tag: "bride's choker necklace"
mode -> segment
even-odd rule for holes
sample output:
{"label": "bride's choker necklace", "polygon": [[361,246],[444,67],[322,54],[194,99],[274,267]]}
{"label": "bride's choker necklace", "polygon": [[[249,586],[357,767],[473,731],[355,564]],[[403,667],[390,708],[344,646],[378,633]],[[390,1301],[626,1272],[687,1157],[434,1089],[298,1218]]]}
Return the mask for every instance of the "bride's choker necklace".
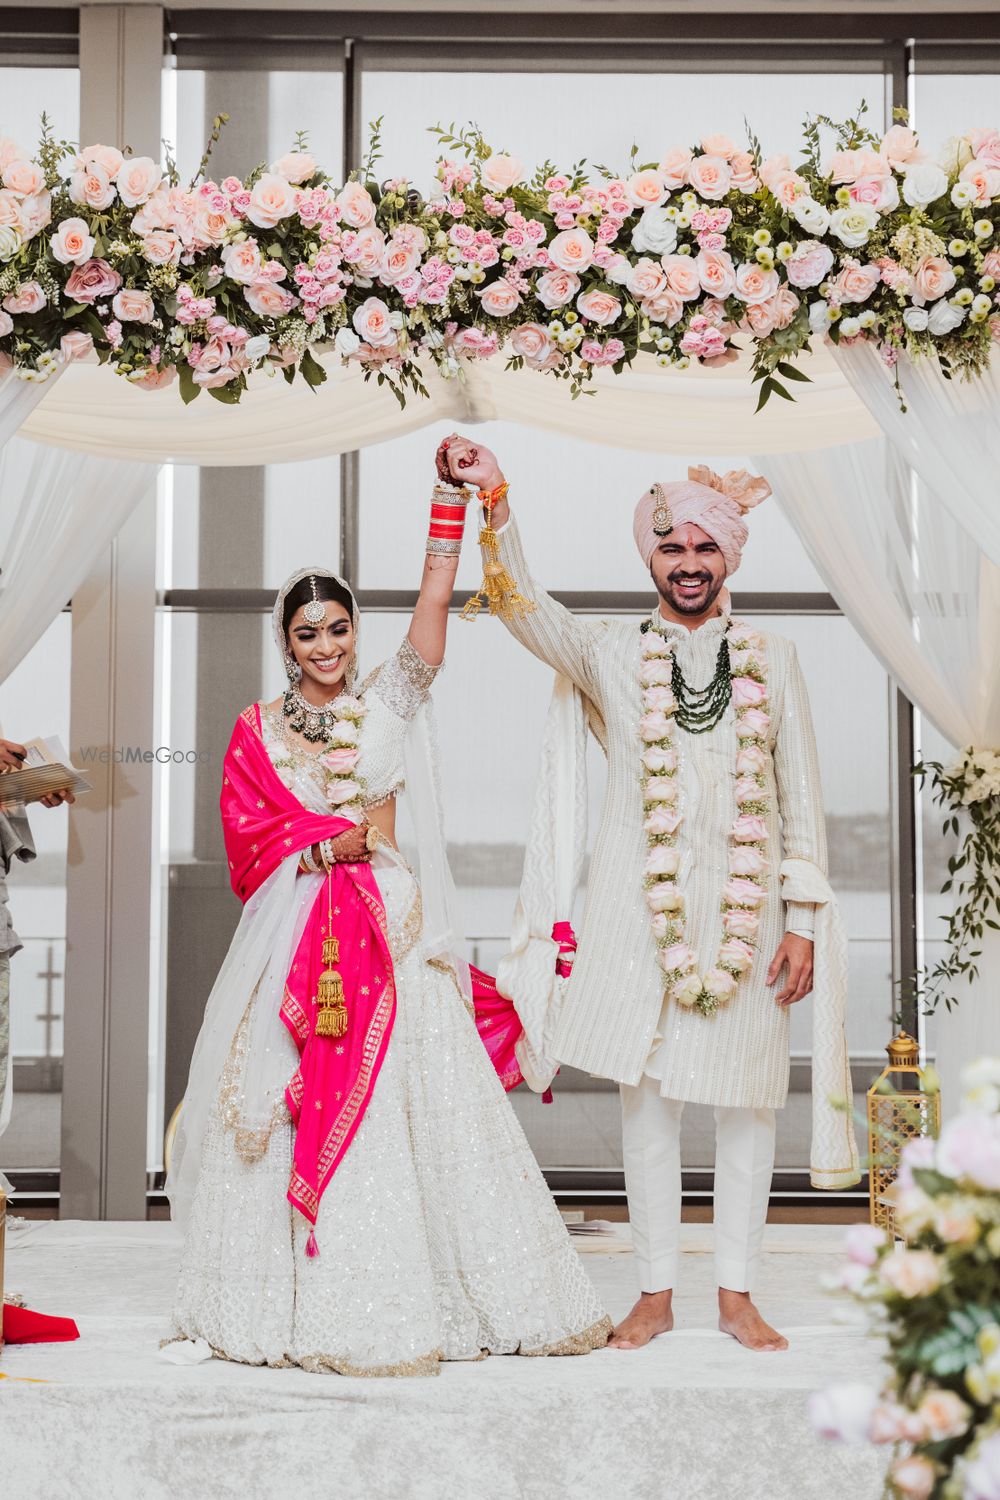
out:
{"label": "bride's choker necklace", "polygon": [[309,742],[326,742],[330,740],[340,715],[337,708],[342,695],[339,694],[323,707],[318,707],[308,702],[297,685],[290,685],[283,696],[282,711],[290,729],[300,734]]}

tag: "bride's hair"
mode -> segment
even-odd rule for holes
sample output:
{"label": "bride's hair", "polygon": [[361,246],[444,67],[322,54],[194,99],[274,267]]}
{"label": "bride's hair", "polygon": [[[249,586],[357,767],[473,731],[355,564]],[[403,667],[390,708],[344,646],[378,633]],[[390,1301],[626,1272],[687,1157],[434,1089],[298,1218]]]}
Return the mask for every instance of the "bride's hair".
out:
{"label": "bride's hair", "polygon": [[[334,579],[323,575],[315,575],[316,598],[324,602],[335,602],[341,605],[353,623],[356,607],[356,602],[350,590]],[[289,627],[294,616],[299,609],[314,598],[311,575],[307,575],[298,581],[289,591],[284,600],[282,619],[283,630],[287,640]]]}

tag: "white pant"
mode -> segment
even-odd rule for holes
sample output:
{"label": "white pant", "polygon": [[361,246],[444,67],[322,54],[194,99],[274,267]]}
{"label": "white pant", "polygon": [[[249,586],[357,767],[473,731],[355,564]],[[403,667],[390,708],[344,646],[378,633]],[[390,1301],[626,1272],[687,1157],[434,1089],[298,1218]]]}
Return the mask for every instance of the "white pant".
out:
{"label": "white pant", "polygon": [[[658,1080],[643,1076],[638,1086],[621,1085],[624,1168],[630,1220],[641,1291],[652,1292],[673,1288],[677,1282],[682,1197],[680,1135],[684,1102],[662,1097]],[[775,1150],[775,1110],[719,1107],[715,1109],[716,1128],[716,1157],[714,1199],[715,1255],[717,1286],[735,1291],[751,1291],[758,1262],[766,1219]]]}

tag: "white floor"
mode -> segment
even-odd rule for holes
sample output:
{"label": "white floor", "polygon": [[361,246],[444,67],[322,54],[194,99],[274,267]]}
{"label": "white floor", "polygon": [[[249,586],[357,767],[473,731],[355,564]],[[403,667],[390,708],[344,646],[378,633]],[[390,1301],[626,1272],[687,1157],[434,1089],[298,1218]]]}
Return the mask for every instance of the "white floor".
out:
{"label": "white floor", "polygon": [[[710,1227],[686,1226],[677,1331],[636,1352],[604,1350],[582,1359],[490,1359],[473,1365],[449,1365],[434,1379],[366,1380],[249,1368],[217,1361],[181,1368],[161,1358],[157,1342],[166,1333],[178,1247],[171,1225],[33,1222],[8,1234],[6,1289],[39,1310],[77,1318],[82,1338],[73,1344],[8,1347],[0,1358],[0,1489],[18,1500],[150,1500],[228,1496],[258,1500],[553,1500],[586,1493],[618,1500],[875,1500],[881,1493],[879,1453],[821,1445],[808,1428],[807,1392],[835,1380],[879,1379],[879,1348],[836,1320],[837,1304],[821,1287],[821,1278],[838,1264],[842,1230],[815,1226],[769,1226],[758,1302],[792,1342],[787,1354],[753,1355],[714,1330]],[[613,1317],[621,1316],[633,1298],[632,1254],[587,1249],[584,1260]]]}

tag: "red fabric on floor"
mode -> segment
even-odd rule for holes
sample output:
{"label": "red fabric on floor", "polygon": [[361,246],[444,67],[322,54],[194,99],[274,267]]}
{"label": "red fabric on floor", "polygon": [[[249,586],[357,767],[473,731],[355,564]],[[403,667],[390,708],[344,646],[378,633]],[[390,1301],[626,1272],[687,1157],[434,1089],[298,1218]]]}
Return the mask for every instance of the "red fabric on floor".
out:
{"label": "red fabric on floor", "polygon": [[42,1314],[22,1307],[3,1303],[3,1335],[5,1343],[14,1344],[72,1341],[80,1337],[78,1328],[73,1319]]}

